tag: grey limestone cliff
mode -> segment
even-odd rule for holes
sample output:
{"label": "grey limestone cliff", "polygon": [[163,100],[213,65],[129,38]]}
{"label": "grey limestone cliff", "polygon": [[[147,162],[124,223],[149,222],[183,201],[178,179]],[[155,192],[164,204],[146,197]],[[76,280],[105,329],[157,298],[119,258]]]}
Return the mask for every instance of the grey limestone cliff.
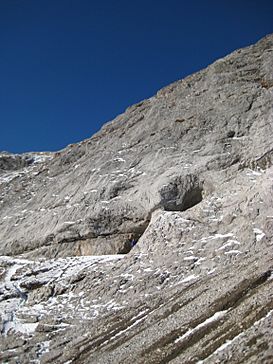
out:
{"label": "grey limestone cliff", "polygon": [[273,36],[269,35],[254,45],[236,51],[199,72],[162,89],[154,96],[127,109],[125,113],[108,123],[93,137],[54,153],[31,153],[21,156],[0,154],[0,300],[1,326],[0,358],[5,363],[248,363],[273,363],[272,325],[273,309],[273,256]]}

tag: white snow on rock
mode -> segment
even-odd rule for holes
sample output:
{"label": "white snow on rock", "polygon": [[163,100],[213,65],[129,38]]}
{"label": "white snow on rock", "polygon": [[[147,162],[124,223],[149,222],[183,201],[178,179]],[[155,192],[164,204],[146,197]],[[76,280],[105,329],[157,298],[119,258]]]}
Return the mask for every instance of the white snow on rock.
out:
{"label": "white snow on rock", "polygon": [[253,229],[256,239],[256,241],[259,242],[265,235],[265,233],[261,230],[257,228],[255,228]]}
{"label": "white snow on rock", "polygon": [[197,279],[199,276],[197,275],[193,275],[195,274],[191,275],[187,277],[186,277],[182,280],[178,283],[186,283],[193,280]]}
{"label": "white snow on rock", "polygon": [[229,250],[231,251],[226,251],[225,254],[227,255],[232,254],[230,255],[235,254],[237,255],[243,253],[241,251],[237,250]]}
{"label": "white snow on rock", "polygon": [[221,319],[226,315],[227,311],[227,310],[223,311],[219,311],[215,313],[210,317],[192,329],[187,330],[184,334],[175,340],[175,343],[177,343],[183,340],[191,335],[196,333],[200,329],[206,326],[215,321],[217,321]]}

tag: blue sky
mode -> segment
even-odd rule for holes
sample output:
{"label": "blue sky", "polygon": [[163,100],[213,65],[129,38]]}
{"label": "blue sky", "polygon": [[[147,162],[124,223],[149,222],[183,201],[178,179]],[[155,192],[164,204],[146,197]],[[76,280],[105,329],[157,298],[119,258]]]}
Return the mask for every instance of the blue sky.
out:
{"label": "blue sky", "polygon": [[72,0],[0,0],[0,145],[0,149],[12,152],[59,150],[69,144],[89,137],[97,131],[103,123],[112,119],[130,105],[153,95],[157,90],[174,81],[205,67],[217,59],[240,47],[254,43],[265,35],[273,32],[273,1],[269,0],[194,0],[190,1],[176,0],[161,1],[141,0],[137,1],[119,0],[112,1]]}

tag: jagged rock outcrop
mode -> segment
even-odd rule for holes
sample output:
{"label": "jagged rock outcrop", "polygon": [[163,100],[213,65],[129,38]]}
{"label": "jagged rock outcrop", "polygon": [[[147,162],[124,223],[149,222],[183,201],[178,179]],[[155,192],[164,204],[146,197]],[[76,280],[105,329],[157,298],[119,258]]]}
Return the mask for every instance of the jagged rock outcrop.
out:
{"label": "jagged rock outcrop", "polygon": [[0,279],[0,294],[1,330],[0,357],[3,362],[78,363],[273,363],[272,325],[273,309],[272,249],[273,243],[273,147],[273,36],[269,35],[254,45],[237,51],[195,74],[164,88],[153,97],[129,108],[90,139],[68,147],[57,153],[48,153],[28,165],[17,164],[15,168],[0,168],[0,234],[1,238]]}

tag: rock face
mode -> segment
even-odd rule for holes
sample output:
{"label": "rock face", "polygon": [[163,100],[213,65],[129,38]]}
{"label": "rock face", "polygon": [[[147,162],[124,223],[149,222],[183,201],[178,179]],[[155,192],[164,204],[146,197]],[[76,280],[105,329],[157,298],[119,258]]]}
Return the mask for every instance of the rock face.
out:
{"label": "rock face", "polygon": [[273,36],[269,35],[252,46],[237,51],[197,73],[160,90],[157,95],[129,108],[90,139],[68,147],[58,153],[32,154],[30,160],[24,156],[0,156],[0,300],[1,326],[0,358],[3,363],[233,363],[273,363],[272,325],[273,309],[273,193]]}

